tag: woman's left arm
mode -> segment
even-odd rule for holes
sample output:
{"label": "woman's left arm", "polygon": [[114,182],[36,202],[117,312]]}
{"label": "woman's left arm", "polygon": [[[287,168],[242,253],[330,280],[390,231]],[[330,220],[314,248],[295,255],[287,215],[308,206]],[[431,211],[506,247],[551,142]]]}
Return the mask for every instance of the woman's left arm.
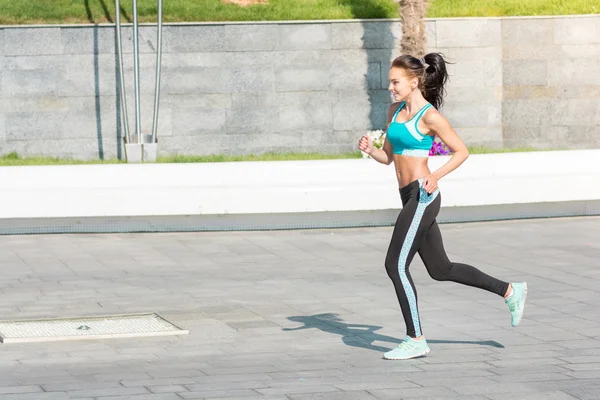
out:
{"label": "woman's left arm", "polygon": [[469,153],[467,147],[444,116],[434,109],[429,112],[426,112],[422,119],[425,124],[432,134],[436,134],[453,152],[453,154],[448,162],[424,179],[423,186],[428,193],[434,192],[437,188],[437,181],[460,166],[468,157]]}

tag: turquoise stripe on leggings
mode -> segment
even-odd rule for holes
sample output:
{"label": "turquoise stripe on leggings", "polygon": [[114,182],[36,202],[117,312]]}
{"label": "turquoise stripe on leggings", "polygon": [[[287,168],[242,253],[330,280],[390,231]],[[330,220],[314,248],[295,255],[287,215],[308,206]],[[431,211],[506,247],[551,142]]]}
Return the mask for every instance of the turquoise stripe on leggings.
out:
{"label": "turquoise stripe on leggings", "polygon": [[418,313],[416,296],[414,291],[406,274],[407,263],[407,259],[417,233],[422,217],[427,206],[433,202],[439,193],[439,189],[430,195],[422,188],[422,180],[419,180],[420,192],[418,206],[402,246],[399,258],[398,265],[399,276],[405,291],[409,303],[411,315],[415,329],[415,333],[417,337],[421,336],[421,330]]}

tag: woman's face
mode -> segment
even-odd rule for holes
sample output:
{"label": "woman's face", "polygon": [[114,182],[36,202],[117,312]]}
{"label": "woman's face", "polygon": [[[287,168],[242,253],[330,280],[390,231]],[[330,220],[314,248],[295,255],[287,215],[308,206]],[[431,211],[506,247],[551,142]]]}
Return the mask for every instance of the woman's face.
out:
{"label": "woman's face", "polygon": [[406,100],[411,94],[418,85],[418,80],[416,77],[410,78],[404,69],[394,67],[389,70],[389,74],[388,74],[390,83],[388,89],[393,97],[395,102],[402,101]]}

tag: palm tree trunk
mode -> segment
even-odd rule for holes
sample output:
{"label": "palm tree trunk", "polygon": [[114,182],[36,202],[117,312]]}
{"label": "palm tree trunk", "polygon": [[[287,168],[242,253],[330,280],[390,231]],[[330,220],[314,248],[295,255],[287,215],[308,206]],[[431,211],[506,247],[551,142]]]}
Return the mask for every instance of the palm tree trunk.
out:
{"label": "palm tree trunk", "polygon": [[399,0],[399,10],[402,21],[402,29],[401,54],[408,54],[420,58],[426,53],[427,39],[424,20],[428,4],[428,0]]}

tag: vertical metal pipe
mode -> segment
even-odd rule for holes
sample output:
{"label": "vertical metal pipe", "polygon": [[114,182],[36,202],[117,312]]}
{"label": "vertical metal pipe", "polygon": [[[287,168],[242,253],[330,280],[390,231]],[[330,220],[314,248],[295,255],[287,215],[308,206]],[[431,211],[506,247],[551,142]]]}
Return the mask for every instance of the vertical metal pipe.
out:
{"label": "vertical metal pipe", "polygon": [[120,96],[122,113],[121,114],[124,131],[125,142],[129,142],[129,128],[128,119],[126,98],[124,78],[123,58],[122,43],[121,33],[120,16],[120,0],[115,0],[115,21],[117,46],[117,50],[119,61],[118,67],[119,69],[120,91]]}
{"label": "vertical metal pipe", "polygon": [[162,42],[162,0],[158,0],[158,9],[157,32],[157,46],[156,69],[155,98],[154,111],[154,115],[152,133],[152,138],[151,142],[155,144],[157,133],[156,135],[158,116],[160,89],[161,66]]}
{"label": "vertical metal pipe", "polygon": [[138,25],[137,4],[137,0],[132,0],[132,8],[134,31],[133,30],[134,48],[134,78],[135,94],[136,116],[136,132],[138,143],[142,144],[141,129],[140,100],[140,88],[139,65],[139,38]]}

